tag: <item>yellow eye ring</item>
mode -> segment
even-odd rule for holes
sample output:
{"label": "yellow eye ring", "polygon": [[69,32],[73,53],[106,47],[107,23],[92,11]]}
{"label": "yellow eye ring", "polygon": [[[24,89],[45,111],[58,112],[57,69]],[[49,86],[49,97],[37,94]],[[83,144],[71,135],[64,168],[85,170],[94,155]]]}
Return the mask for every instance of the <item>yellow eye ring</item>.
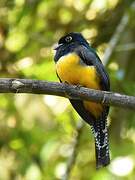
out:
{"label": "yellow eye ring", "polygon": [[71,42],[72,41],[72,37],[71,36],[67,36],[65,39],[66,42]]}

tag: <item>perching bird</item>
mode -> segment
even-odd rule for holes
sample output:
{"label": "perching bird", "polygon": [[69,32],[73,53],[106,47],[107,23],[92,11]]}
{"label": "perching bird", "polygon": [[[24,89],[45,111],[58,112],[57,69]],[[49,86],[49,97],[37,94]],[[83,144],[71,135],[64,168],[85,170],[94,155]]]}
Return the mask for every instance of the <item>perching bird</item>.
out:
{"label": "perching bird", "polygon": [[[92,49],[88,43],[80,33],[71,32],[60,39],[56,48],[55,47],[56,53],[54,58],[56,65],[56,71],[57,75],[61,82],[65,82],[73,85],[77,85],[93,89],[109,91],[110,89],[110,84],[109,77],[100,59],[93,48]],[[107,118],[109,111],[109,107],[102,104],[88,101],[84,100],[76,100],[70,99],[71,104],[81,117],[85,121],[90,125],[95,139],[96,168],[108,165],[110,163],[109,150],[108,138],[107,123]]]}

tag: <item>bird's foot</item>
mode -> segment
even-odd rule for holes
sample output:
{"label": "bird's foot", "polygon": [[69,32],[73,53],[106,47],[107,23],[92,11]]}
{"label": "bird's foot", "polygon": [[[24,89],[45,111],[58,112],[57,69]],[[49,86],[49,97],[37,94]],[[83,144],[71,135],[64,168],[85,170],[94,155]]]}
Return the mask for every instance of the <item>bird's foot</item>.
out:
{"label": "bird's foot", "polygon": [[104,93],[103,98],[101,102],[103,104],[105,104],[106,100],[106,95]]}
{"label": "bird's foot", "polygon": [[80,90],[81,86],[82,88],[83,86],[79,84],[77,84],[75,88],[78,90]]}
{"label": "bird's foot", "polygon": [[67,85],[70,84],[66,81],[64,81],[63,84]]}

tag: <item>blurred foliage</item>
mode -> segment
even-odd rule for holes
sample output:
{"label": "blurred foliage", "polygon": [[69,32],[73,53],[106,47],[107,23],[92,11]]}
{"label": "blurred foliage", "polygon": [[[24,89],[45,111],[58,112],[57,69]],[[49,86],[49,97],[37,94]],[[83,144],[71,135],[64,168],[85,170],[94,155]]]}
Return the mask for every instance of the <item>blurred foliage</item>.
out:
{"label": "blurred foliage", "polygon": [[[112,88],[113,91],[121,92],[131,95],[135,95],[135,63],[134,59],[135,55],[135,38],[134,34],[135,30],[135,5],[131,10],[130,5],[134,0],[56,0],[0,0],[0,77],[32,78],[53,81],[58,81],[55,72],[55,66],[53,60],[53,46],[63,34],[68,32],[77,31],[82,33],[97,51],[101,59],[111,37],[125,12],[129,14],[129,22],[108,64],[108,71],[110,75]],[[66,99],[53,96],[12,94],[1,94],[0,107],[0,180],[7,180],[13,179],[18,180],[44,180],[61,179],[65,171],[68,159],[71,155],[73,150],[72,145],[76,136],[76,127],[79,117]],[[70,180],[99,180],[126,179],[130,180],[134,179],[135,175],[135,113],[126,109],[111,108],[109,120],[110,120],[110,138],[112,162],[110,166],[97,171],[95,169],[94,144],[90,128],[86,125],[83,130],[80,141],[76,162],[71,172]]]}

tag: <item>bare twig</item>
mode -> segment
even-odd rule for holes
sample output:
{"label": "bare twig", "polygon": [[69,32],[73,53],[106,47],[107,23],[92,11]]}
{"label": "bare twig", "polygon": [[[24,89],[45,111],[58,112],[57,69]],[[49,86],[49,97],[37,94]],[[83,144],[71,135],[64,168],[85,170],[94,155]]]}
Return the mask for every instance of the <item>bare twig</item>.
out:
{"label": "bare twig", "polygon": [[116,47],[116,51],[126,51],[135,50],[135,43],[133,42],[134,43],[130,43],[119,45]]}
{"label": "bare twig", "polygon": [[129,17],[127,13],[125,13],[116,29],[116,30],[110,41],[108,45],[108,47],[105,52],[105,54],[103,60],[104,64],[107,65],[108,61],[112,54],[119,40],[127,25],[129,20]]}
{"label": "bare twig", "polygon": [[[111,39],[108,45],[108,47],[105,52],[103,60],[104,64],[107,65],[108,61],[110,58],[117,44],[120,39],[120,38],[124,31],[129,21],[129,15],[127,11],[123,16],[119,24],[116,29],[114,34]],[[132,3],[130,8],[134,7],[135,3],[134,1],[133,3]]]}
{"label": "bare twig", "polygon": [[71,85],[60,83],[54,82],[50,82],[38,80],[24,79],[17,79],[5,78],[1,78],[0,81],[0,93],[23,93],[42,94],[47,94],[65,97],[71,99],[75,99],[92,101],[101,103],[103,104],[116,106],[123,107],[131,109],[135,109],[135,97],[131,96],[124,95],[116,93],[104,91],[97,90],[81,87]]}

